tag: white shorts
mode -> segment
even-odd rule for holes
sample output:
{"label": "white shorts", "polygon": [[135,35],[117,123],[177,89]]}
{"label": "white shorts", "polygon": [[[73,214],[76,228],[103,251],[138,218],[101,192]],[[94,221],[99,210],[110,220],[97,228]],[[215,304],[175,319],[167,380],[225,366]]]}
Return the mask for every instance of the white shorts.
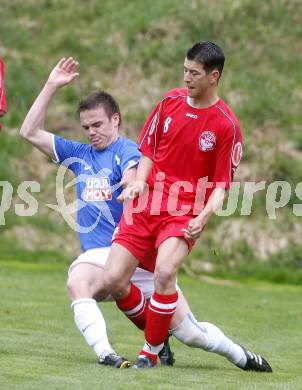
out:
{"label": "white shorts", "polygon": [[[75,266],[81,263],[88,263],[93,264],[102,268],[105,266],[111,247],[106,247],[104,248],[99,248],[88,250],[80,255],[70,266],[68,271],[68,275],[71,273]],[[132,282],[139,288],[140,288],[143,294],[146,299],[150,298],[154,291],[154,274],[150,272],[139,267],[137,267],[131,279],[131,283]],[[111,301],[114,299],[110,296],[103,300]]]}

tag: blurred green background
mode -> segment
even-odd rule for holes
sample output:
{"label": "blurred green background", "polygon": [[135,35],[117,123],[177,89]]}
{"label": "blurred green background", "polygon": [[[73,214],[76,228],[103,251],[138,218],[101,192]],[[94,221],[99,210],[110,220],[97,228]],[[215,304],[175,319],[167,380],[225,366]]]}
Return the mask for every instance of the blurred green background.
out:
{"label": "blurred green background", "polygon": [[[73,85],[59,91],[49,111],[46,128],[69,138],[83,139],[76,115],[76,106],[80,98],[99,88],[107,90],[119,101],[123,117],[123,133],[137,140],[141,128],[150,110],[167,90],[182,85],[183,62],[186,51],[196,41],[213,40],[223,48],[226,56],[226,65],[220,85],[220,94],[230,105],[240,120],[244,139],[244,157],[235,177],[242,185],[246,181],[266,181],[266,188],[273,180],[286,180],[291,184],[292,194],[288,205],[276,211],[276,220],[269,219],[266,210],[266,191],[262,190],[255,194],[251,216],[240,216],[242,192],[236,212],[231,217],[216,217],[212,219],[184,267],[184,271],[196,277],[253,278],[299,284],[302,280],[301,220],[293,212],[293,204],[301,202],[294,190],[302,175],[302,75],[301,70],[302,48],[302,9],[300,0],[233,0],[193,1],[167,0],[99,1],[35,0],[0,0],[0,55],[5,59],[8,112],[2,121],[4,128],[0,134],[0,181],[8,181],[14,186],[14,198],[10,210],[5,213],[5,225],[0,226],[0,258],[26,261],[69,262],[80,252],[75,234],[65,223],[60,215],[46,206],[47,202],[55,205],[55,178],[57,167],[48,159],[21,140],[18,134],[20,126],[31,104],[46,80],[49,72],[61,56],[73,56],[80,61],[80,77]],[[39,204],[38,214],[28,217],[18,217],[15,213],[15,203],[22,203],[17,194],[18,185],[25,180],[37,180],[41,185],[41,193],[34,194]]]}

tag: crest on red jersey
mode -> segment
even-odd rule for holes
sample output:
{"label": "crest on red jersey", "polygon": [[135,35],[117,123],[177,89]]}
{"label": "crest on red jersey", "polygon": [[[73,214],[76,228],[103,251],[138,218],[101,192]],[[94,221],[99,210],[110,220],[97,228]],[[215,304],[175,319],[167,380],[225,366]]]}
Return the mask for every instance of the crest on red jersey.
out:
{"label": "crest on red jersey", "polygon": [[203,131],[200,136],[199,141],[199,147],[201,151],[206,152],[214,149],[216,144],[216,136],[214,132],[212,131]]}
{"label": "crest on red jersey", "polygon": [[237,142],[235,145],[233,152],[232,158],[232,162],[235,167],[237,167],[239,165],[242,155],[242,146],[241,142]]}

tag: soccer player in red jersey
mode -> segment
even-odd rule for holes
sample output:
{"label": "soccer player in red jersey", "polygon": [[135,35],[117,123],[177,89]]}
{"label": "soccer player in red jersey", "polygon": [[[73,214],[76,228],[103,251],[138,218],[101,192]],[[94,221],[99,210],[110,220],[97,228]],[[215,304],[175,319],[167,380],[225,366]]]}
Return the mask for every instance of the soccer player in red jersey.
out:
{"label": "soccer player in red jersey", "polygon": [[[0,56],[0,117],[4,116],[6,112],[6,100],[4,84],[4,62]],[[0,122],[0,129],[2,127]]]}
{"label": "soccer player in red jersey", "polygon": [[[118,230],[114,236],[111,252],[105,268],[104,283],[117,301],[118,307],[135,322],[141,316],[145,321],[145,343],[134,365],[135,368],[150,368],[156,365],[158,353],[161,349],[168,333],[172,318],[176,310],[178,295],[176,288],[177,271],[203,230],[209,219],[223,202],[225,191],[229,188],[242,154],[242,139],[239,122],[228,106],[217,94],[218,83],[224,66],[224,55],[220,47],[211,42],[201,42],[193,46],[187,53],[184,64],[184,79],[187,89],[170,91],[156,107],[145,124],[141,134],[139,145],[142,155],[137,171],[136,180],[124,192],[122,198],[128,202]],[[137,289],[129,280],[138,263],[155,274],[155,290],[148,305],[141,307]],[[246,358],[240,368],[261,371],[271,371],[269,364],[259,355],[253,354],[243,349]],[[203,331],[218,345],[218,328],[203,323]]]}

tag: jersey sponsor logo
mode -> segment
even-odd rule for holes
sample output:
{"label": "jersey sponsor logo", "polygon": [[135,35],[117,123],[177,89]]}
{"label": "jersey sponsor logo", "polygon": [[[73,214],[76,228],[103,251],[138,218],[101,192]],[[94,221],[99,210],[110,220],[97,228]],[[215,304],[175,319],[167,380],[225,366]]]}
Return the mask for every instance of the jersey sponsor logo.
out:
{"label": "jersey sponsor logo", "polygon": [[194,119],[198,119],[198,115],[187,112],[185,115],[187,117],[193,118]]}
{"label": "jersey sponsor logo", "polygon": [[237,167],[239,164],[242,157],[242,146],[241,142],[237,142],[235,145],[233,152],[232,158],[232,162],[235,167]]}
{"label": "jersey sponsor logo", "polygon": [[216,144],[216,136],[214,132],[212,131],[203,131],[200,136],[199,141],[199,147],[201,151],[206,152],[214,149]]}
{"label": "jersey sponsor logo", "polygon": [[107,201],[112,199],[111,187],[110,186],[110,181],[108,177],[88,177],[86,180],[86,186],[85,188],[83,197],[84,201],[88,202],[103,201]]}

